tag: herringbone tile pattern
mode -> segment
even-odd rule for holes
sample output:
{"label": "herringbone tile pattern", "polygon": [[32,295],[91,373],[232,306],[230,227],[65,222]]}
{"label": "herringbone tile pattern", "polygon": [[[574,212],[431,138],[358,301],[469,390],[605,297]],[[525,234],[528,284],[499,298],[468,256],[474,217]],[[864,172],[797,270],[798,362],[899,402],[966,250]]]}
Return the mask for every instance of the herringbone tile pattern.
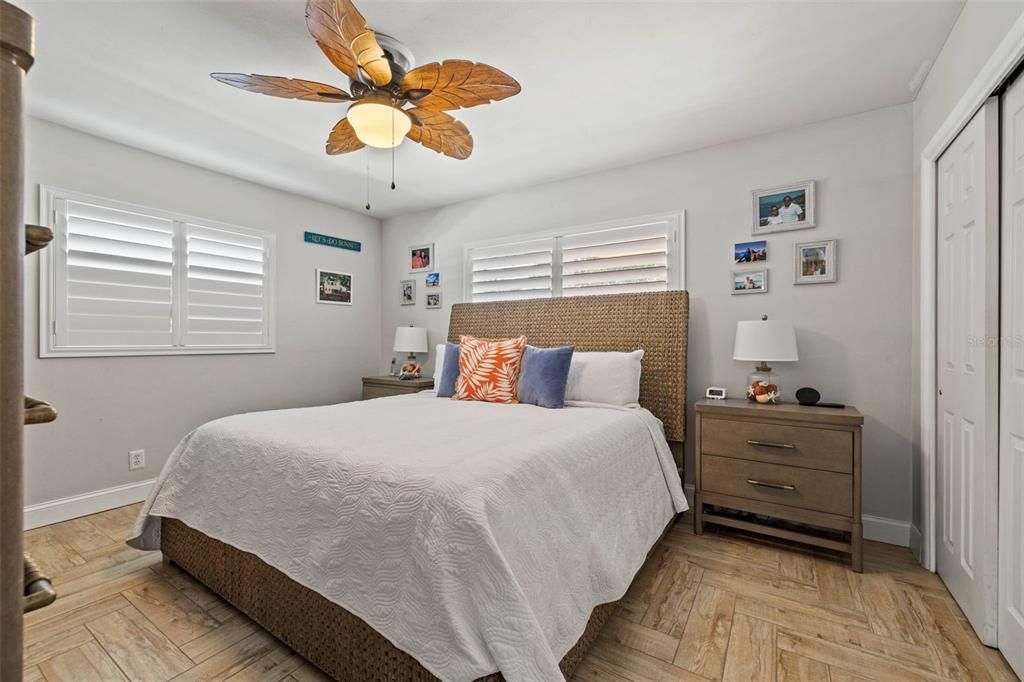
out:
{"label": "herringbone tile pattern", "polygon": [[[616,615],[577,672],[576,680],[831,680],[1016,680],[998,653],[981,645],[939,579],[918,567],[906,549],[868,542],[864,574],[853,574],[842,561],[780,545],[770,545],[723,533],[692,534],[689,514],[678,521],[641,570]],[[180,570],[162,564],[159,554],[128,549],[122,542],[139,508],[132,506],[26,532],[26,547],[55,579],[60,597],[54,605],[26,617],[25,679],[56,681],[126,680],[325,680],[314,667]]]}

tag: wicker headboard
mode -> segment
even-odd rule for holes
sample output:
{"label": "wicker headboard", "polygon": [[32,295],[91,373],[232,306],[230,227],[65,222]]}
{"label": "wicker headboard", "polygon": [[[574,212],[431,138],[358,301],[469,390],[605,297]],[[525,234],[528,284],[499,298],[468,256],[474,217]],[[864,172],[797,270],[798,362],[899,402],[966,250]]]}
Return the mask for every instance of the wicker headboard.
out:
{"label": "wicker headboard", "polygon": [[663,421],[667,440],[683,442],[685,433],[688,292],[672,291],[484,303],[452,305],[448,340],[457,343],[461,334],[487,338],[506,338],[523,334],[530,344],[539,347],[574,345],[578,351],[630,351],[644,348],[639,403]]}

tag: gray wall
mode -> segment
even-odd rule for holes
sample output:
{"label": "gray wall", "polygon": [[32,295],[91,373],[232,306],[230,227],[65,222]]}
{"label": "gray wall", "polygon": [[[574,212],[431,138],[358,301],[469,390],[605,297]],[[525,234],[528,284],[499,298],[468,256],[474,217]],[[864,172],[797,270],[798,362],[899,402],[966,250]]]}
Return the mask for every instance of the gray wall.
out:
{"label": "gray wall", "polygon": [[[262,355],[232,355],[38,359],[38,254],[29,258],[26,285],[26,382],[28,394],[53,401],[61,414],[56,423],[26,429],[26,504],[32,504],[156,477],[170,451],[185,434],[206,421],[238,412],[339,402],[359,397],[361,376],[374,370],[379,362],[380,329],[380,224],[376,219],[195,167],[31,118],[27,130],[27,221],[37,221],[40,183],[277,233],[277,353]],[[336,268],[354,275],[354,306],[317,305],[313,297],[316,267]],[[301,233],[307,229],[362,241],[362,254],[303,243]],[[147,468],[128,472],[128,451],[141,448],[147,450]]]}
{"label": "gray wall", "polygon": [[[919,530],[923,513],[923,496],[921,476],[920,409],[920,291],[919,283],[920,261],[919,255],[920,227],[920,155],[977,75],[1024,9],[1024,1],[968,0],[913,104],[913,218],[914,222],[912,312],[913,317],[911,398],[913,410],[913,526]],[[919,532],[912,534],[912,544],[918,540]]]}
{"label": "gray wall", "polygon": [[[795,321],[801,360],[776,366],[788,398],[798,386],[815,385],[827,399],[854,404],[865,413],[864,513],[908,522],[911,515],[911,173],[911,111],[908,104],[599,173],[386,220],[383,232],[383,302],[380,369],[386,368],[394,354],[389,348],[396,325],[414,324],[427,327],[433,344],[445,338],[450,304],[461,300],[463,244],[485,239],[674,210],[686,209],[687,282],[692,304],[689,331],[689,400],[697,400],[707,385],[723,385],[736,395],[743,389],[749,365],[731,360],[735,321],[757,319],[762,313]],[[751,239],[751,190],[806,179],[817,179],[818,228],[769,236],[769,292],[764,295],[730,296],[733,242]],[[839,239],[838,284],[793,286],[793,243],[826,238]],[[436,241],[438,270],[442,273],[443,310],[425,310],[423,275],[409,275],[404,254],[406,245]],[[417,278],[417,306],[398,306],[398,282]]]}

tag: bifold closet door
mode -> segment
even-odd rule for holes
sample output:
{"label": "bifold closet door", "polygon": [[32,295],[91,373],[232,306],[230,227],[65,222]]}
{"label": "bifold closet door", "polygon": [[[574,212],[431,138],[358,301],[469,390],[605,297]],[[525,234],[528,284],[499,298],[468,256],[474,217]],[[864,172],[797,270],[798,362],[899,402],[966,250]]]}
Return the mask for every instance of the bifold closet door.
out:
{"label": "bifold closet door", "polygon": [[996,645],[997,572],[998,346],[994,341],[999,333],[998,100],[991,97],[938,160],[937,187],[937,435],[938,452],[936,498],[937,533],[936,558],[938,572],[984,644]]}
{"label": "bifold closet door", "polygon": [[1004,92],[1002,104],[1002,201],[1001,224],[1002,253],[1001,284],[999,519],[999,552],[998,645],[1004,656],[1019,676],[1024,677],[1024,79],[1019,78]]}

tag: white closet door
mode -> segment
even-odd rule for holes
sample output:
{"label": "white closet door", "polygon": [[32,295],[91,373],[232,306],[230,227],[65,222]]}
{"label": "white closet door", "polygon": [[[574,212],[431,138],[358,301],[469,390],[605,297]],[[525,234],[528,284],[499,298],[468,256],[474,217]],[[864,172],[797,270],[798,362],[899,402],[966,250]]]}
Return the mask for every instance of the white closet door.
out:
{"label": "white closet door", "polygon": [[1000,406],[998,647],[1017,674],[1024,678],[1024,79],[1018,79],[1003,95],[1002,168],[1002,232]]}
{"label": "white closet door", "polygon": [[938,160],[938,238],[937,269],[938,381],[937,562],[937,570],[984,644],[996,645],[998,437],[997,422],[998,348],[994,341],[998,334],[999,238],[998,215],[998,100],[991,98]]}

